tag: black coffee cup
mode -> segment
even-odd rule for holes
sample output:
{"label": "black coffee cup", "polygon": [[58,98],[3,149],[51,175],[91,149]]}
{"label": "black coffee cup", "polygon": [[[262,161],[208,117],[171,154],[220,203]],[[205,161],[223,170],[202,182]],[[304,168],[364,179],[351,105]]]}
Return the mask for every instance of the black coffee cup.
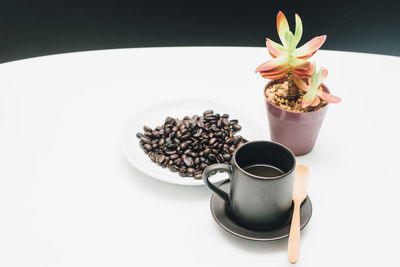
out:
{"label": "black coffee cup", "polygon": [[[207,167],[203,173],[203,179],[206,185],[226,202],[227,211],[230,217],[239,224],[247,228],[257,230],[267,230],[276,228],[287,222],[289,218],[292,202],[292,196],[294,180],[294,172],[296,164],[295,157],[291,151],[284,146],[274,142],[264,141],[253,141],[245,144],[238,148],[233,156],[232,165],[224,164],[214,164]],[[209,180],[209,176],[216,171],[223,171],[229,173],[230,183],[230,191],[229,195],[214,185]],[[261,176],[248,172],[253,169],[249,166],[267,166],[280,170],[279,174],[275,176]]]}

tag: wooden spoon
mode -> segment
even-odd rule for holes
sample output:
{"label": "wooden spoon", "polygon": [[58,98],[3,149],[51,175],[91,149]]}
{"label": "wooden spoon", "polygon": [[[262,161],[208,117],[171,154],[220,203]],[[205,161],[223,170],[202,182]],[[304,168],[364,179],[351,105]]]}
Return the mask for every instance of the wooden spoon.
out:
{"label": "wooden spoon", "polygon": [[294,207],[291,224],[290,231],[288,246],[288,258],[289,262],[293,264],[297,262],[299,256],[300,246],[300,206],[302,202],[306,199],[307,195],[307,185],[309,177],[309,169],[307,166],[298,164],[296,168],[295,180],[294,182],[293,197]]}

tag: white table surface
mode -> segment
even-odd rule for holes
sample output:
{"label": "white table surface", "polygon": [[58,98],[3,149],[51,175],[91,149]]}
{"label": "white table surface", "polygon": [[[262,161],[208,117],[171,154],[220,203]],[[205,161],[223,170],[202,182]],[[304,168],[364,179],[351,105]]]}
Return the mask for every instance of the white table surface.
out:
{"label": "white table surface", "polygon": [[[119,142],[122,127],[136,111],[153,103],[180,98],[198,98],[222,101],[238,107],[258,121],[264,132],[265,138],[269,138],[262,88],[266,81],[253,73],[258,64],[269,58],[266,48],[204,48],[162,48],[110,50],[66,54],[28,59],[0,65],[0,266],[275,266],[289,266],[286,257],[287,239],[270,243],[253,242],[234,237],[224,231],[214,222],[209,209],[210,191],[203,186],[192,187],[167,184],[143,175],[131,166],[122,155]],[[313,203],[313,217],[302,233],[300,260],[296,266],[395,266],[398,262],[400,231],[399,208],[400,88],[399,78],[400,58],[356,53],[325,51],[321,50],[312,58],[330,71],[326,85],[343,99],[342,103],[330,106],[315,148],[310,154],[298,158],[298,162],[308,165],[311,170],[309,193]],[[165,114],[153,114],[162,118]]]}

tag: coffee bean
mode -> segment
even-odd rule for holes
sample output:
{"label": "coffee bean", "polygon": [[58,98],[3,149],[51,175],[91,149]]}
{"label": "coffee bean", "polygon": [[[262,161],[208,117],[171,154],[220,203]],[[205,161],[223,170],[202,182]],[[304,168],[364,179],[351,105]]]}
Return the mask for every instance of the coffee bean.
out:
{"label": "coffee bean", "polygon": [[140,138],[144,135],[142,133],[138,132],[136,135],[137,138]]}
{"label": "coffee bean", "polygon": [[153,152],[149,152],[148,155],[150,159],[154,162],[156,161],[156,154]]}
{"label": "coffee bean", "polygon": [[183,141],[190,139],[190,135],[188,134],[186,134],[180,137],[182,138],[179,138]]}
{"label": "coffee bean", "polygon": [[173,144],[173,140],[169,137],[168,136],[165,140],[168,145],[169,145]]}
{"label": "coffee bean", "polygon": [[209,154],[208,159],[212,161],[213,162],[217,161],[216,160],[216,155],[214,154]]}
{"label": "coffee bean", "polygon": [[205,149],[203,152],[204,156],[208,156],[211,152],[211,149],[209,148]]}
{"label": "coffee bean", "polygon": [[164,123],[167,124],[173,124],[171,123],[175,120],[171,117],[168,117],[166,118]]}
{"label": "coffee bean", "polygon": [[200,141],[200,144],[203,144],[208,143],[208,139],[204,139]]}
{"label": "coffee bean", "polygon": [[171,165],[168,166],[168,167],[170,171],[175,172],[176,172],[180,169],[178,167]]}
{"label": "coffee bean", "polygon": [[188,142],[185,142],[181,143],[179,147],[180,147],[181,150],[186,150],[186,149],[189,145],[189,143]]}
{"label": "coffee bean", "polygon": [[201,136],[202,132],[202,129],[197,129],[195,133],[194,132],[193,137],[197,138]]}
{"label": "coffee bean", "polygon": [[161,146],[165,143],[165,139],[162,138],[158,140],[158,145]]}
{"label": "coffee bean", "polygon": [[232,128],[237,131],[241,130],[241,126],[238,124],[233,124]]}
{"label": "coffee bean", "polygon": [[146,151],[151,151],[152,149],[152,145],[148,144],[146,144],[142,147],[144,147],[144,149],[148,150]]}
{"label": "coffee bean", "polygon": [[202,179],[202,174],[195,174],[193,177],[196,179]]}
{"label": "coffee bean", "polygon": [[140,140],[144,142],[145,143],[150,143],[151,139],[150,138],[146,136],[142,136],[141,138],[140,136]]}
{"label": "coffee bean", "polygon": [[190,152],[189,155],[194,158],[198,157],[198,153],[194,152]]}
{"label": "coffee bean", "polygon": [[[171,160],[174,160],[178,158],[180,156],[177,154],[172,154],[170,157]],[[175,152],[175,151],[174,150],[174,152]]]}
{"label": "coffee bean", "polygon": [[210,145],[213,145],[217,140],[217,138],[213,137],[215,138],[211,138],[209,142]]}
{"label": "coffee bean", "polygon": [[231,155],[227,153],[223,155],[223,156],[225,160],[225,161],[229,161],[231,159]]}
{"label": "coffee bean", "polygon": [[212,149],[212,151],[211,149],[212,153],[216,155],[219,154],[219,150],[217,149]]}
{"label": "coffee bean", "polygon": [[214,111],[210,109],[208,110],[207,110],[203,112],[203,116],[206,116],[214,113]]}
{"label": "coffee bean", "polygon": [[176,151],[174,150],[169,150],[165,152],[165,154],[172,155],[176,154]]}
{"label": "coffee bean", "polygon": [[159,132],[153,132],[152,135],[153,138],[160,138],[160,136]]}
{"label": "coffee bean", "polygon": [[218,163],[223,163],[225,160],[222,154],[218,154],[217,159]]}
{"label": "coffee bean", "polygon": [[193,159],[190,157],[186,157],[184,160],[185,165],[189,167],[193,166]]}
{"label": "coffee bean", "polygon": [[216,122],[216,118],[215,115],[207,115],[203,118],[208,122],[211,123]]}
{"label": "coffee bean", "polygon": [[193,174],[195,171],[195,169],[190,167],[186,169],[186,172],[189,173]]}
{"label": "coffee bean", "polygon": [[211,130],[215,131],[213,132],[218,132],[219,130],[219,129],[214,123],[211,127]]}
{"label": "coffee bean", "polygon": [[152,131],[152,127],[151,129],[150,127],[145,125],[144,127],[143,125],[143,130],[146,132],[151,132]]}
{"label": "coffee bean", "polygon": [[180,166],[182,164],[183,160],[180,158],[179,158],[175,160],[174,163],[176,165]]}
{"label": "coffee bean", "polygon": [[158,164],[162,164],[165,160],[165,156],[163,155],[159,155],[156,160],[156,161]]}
{"label": "coffee bean", "polygon": [[173,150],[177,148],[178,146],[178,144],[172,143],[171,144],[167,144],[166,146],[169,150]]}

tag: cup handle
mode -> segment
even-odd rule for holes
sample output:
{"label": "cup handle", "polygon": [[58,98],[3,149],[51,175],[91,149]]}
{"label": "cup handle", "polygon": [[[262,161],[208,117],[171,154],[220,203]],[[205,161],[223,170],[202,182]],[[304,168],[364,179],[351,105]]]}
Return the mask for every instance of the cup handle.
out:
{"label": "cup handle", "polygon": [[203,180],[206,185],[214,192],[220,197],[228,203],[230,202],[230,199],[228,194],[211,183],[210,184],[209,178],[213,172],[218,171],[223,171],[229,174],[229,178],[227,179],[231,179],[232,175],[232,170],[230,165],[218,163],[216,164],[211,165],[204,169],[203,174]]}

